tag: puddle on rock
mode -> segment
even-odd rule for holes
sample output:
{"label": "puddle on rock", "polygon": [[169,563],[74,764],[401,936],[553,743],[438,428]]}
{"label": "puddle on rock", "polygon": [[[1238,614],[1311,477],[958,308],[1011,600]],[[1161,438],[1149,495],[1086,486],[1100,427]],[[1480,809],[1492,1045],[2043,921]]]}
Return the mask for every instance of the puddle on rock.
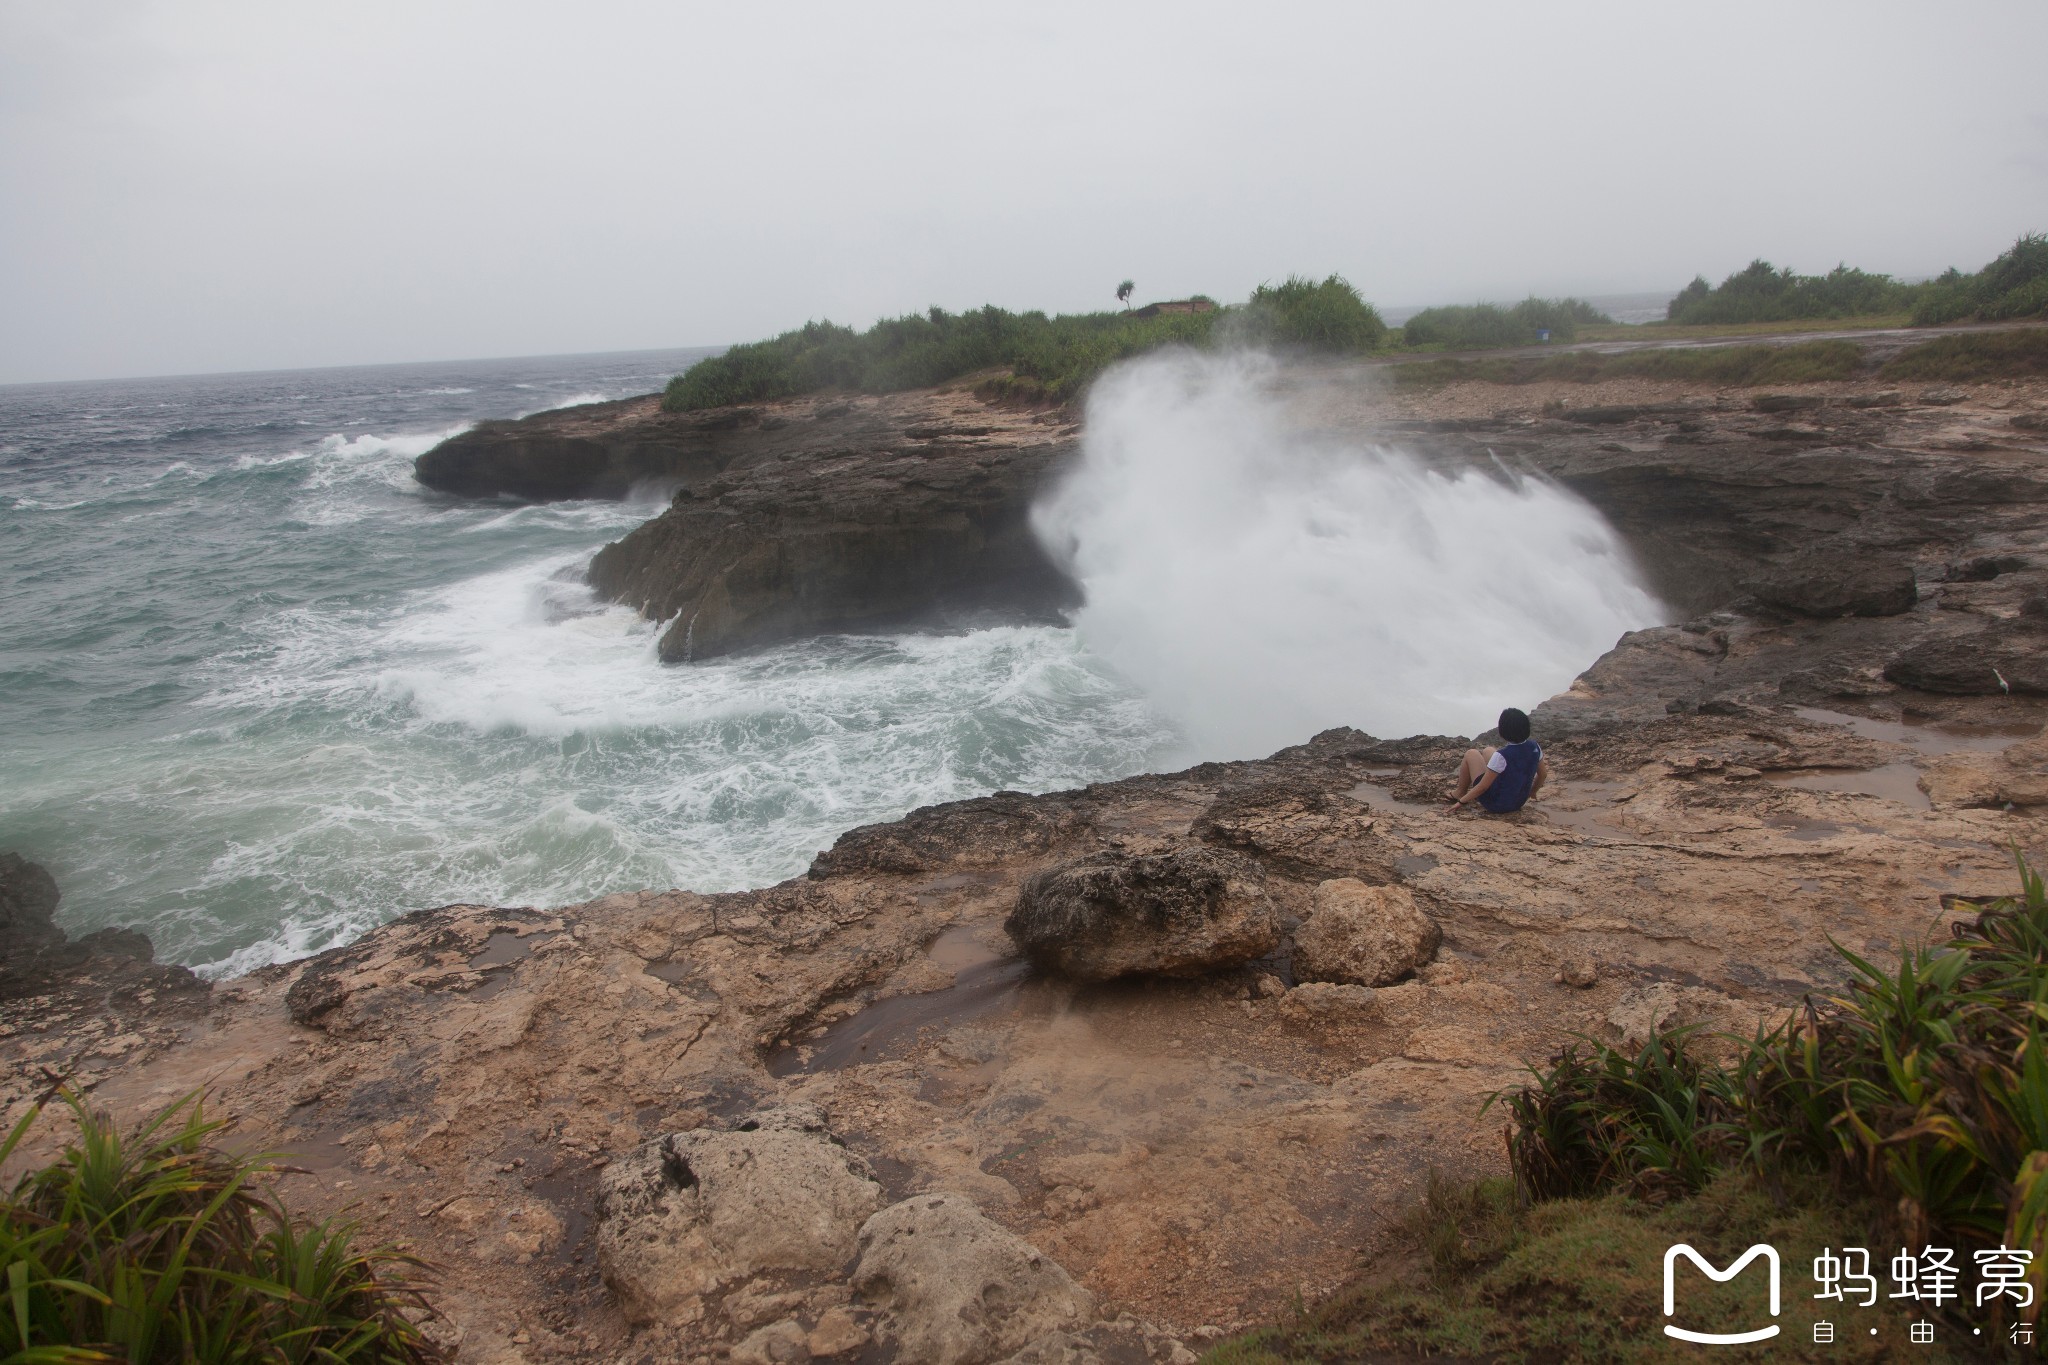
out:
{"label": "puddle on rock", "polygon": [[496,930],[491,932],[482,948],[468,959],[468,967],[488,973],[485,978],[469,991],[471,1000],[486,1000],[505,989],[511,982],[513,974],[508,968],[529,955],[539,945],[559,935],[553,931],[530,932],[524,935],[511,930]]}
{"label": "puddle on rock", "polygon": [[1413,808],[1425,807],[1431,804],[1402,798],[1395,794],[1391,784],[1404,776],[1403,771],[1396,771],[1370,774],[1370,780],[1360,782],[1348,791],[1347,795],[1368,805],[1382,807],[1405,806]]}
{"label": "puddle on rock", "polygon": [[1901,761],[1861,770],[1843,769],[1813,769],[1765,774],[1766,780],[1776,785],[1797,787],[1810,790],[1873,796],[1898,802],[1913,809],[1932,810],[1931,801],[1918,785],[1920,770],[1914,763]]}
{"label": "puddle on rock", "polygon": [[1546,821],[1581,834],[1600,838],[1631,839],[1640,836],[1615,820],[1614,811],[1624,793],[1634,793],[1631,784],[1617,781],[1550,782],[1534,799],[1530,808],[1543,816]]}
{"label": "puddle on rock", "polygon": [[1796,715],[1815,724],[1845,726],[1863,738],[1910,746],[1924,753],[1938,755],[1964,751],[1999,752],[2018,740],[2037,734],[2040,727],[2032,724],[1977,724],[1939,721],[1907,715],[1894,722],[1817,708],[1795,708]]}
{"label": "puddle on rock", "polygon": [[1765,827],[1784,833],[1795,839],[1803,841],[1816,841],[1832,837],[1844,832],[1844,826],[1830,822],[1789,815],[1767,816],[1763,821]]}
{"label": "puddle on rock", "polygon": [[909,1051],[928,1028],[949,1028],[1014,1008],[1032,971],[1027,961],[999,956],[974,926],[957,926],[942,933],[926,950],[931,962],[954,975],[954,983],[942,989],[878,1001],[830,1027],[819,1037],[783,1047],[768,1060],[769,1073],[778,1077],[829,1071],[899,1056]]}

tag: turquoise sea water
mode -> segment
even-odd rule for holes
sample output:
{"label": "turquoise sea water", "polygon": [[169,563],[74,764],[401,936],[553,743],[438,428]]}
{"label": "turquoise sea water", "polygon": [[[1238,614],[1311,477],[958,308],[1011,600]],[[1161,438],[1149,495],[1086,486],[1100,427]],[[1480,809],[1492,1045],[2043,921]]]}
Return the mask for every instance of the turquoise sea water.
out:
{"label": "turquoise sea water", "polygon": [[50,866],[66,895],[59,919],[73,933],[115,923],[145,928],[165,958],[224,975],[331,946],[408,910],[458,900],[546,905],[642,887],[743,888],[792,876],[841,831],[925,804],[1009,788],[1048,790],[1146,769],[1173,741],[1158,713],[1058,627],[1009,627],[952,636],[832,637],[745,658],[675,669],[657,663],[654,625],[591,599],[580,574],[592,551],[658,512],[660,504],[464,502],[427,492],[410,478],[413,457],[471,421],[653,390],[700,352],[660,352],[0,388],[0,845]]}

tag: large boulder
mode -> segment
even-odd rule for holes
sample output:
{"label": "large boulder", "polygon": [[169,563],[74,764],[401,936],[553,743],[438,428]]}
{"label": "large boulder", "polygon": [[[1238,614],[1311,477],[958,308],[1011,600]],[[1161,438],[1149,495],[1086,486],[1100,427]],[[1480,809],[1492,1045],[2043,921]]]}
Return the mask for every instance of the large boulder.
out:
{"label": "large boulder", "polygon": [[1313,912],[1295,933],[1294,973],[1299,980],[1373,987],[1390,985],[1418,971],[1432,960],[1443,938],[1438,924],[1417,906],[1409,890],[1399,886],[1371,886],[1351,877],[1323,881],[1313,891]]}
{"label": "large boulder", "polygon": [[1036,1248],[984,1217],[972,1201],[954,1192],[917,1195],[876,1213],[859,1231],[860,1259],[853,1278],[853,1290],[879,1314],[878,1333],[894,1359],[929,1365],[974,1365],[999,1360],[1052,1334],[1085,1327],[1094,1315],[1093,1297]]}
{"label": "large boulder", "polygon": [[1995,695],[2005,693],[2048,695],[2048,632],[2030,617],[2017,620],[1994,622],[1970,634],[1938,637],[1908,648],[1893,657],[1884,668],[1884,677],[1890,682],[1931,692],[1971,695]]}
{"label": "large boulder", "polygon": [[63,943],[66,935],[54,924],[54,914],[61,898],[55,879],[42,867],[10,852],[0,855],[0,960],[33,954]]}
{"label": "large boulder", "polygon": [[1760,601],[1801,615],[1820,618],[1893,616],[1912,610],[1919,597],[1912,563],[1857,551],[1851,547],[1837,546],[1825,550],[1808,552],[1783,563],[1757,571],[1744,585]]}
{"label": "large boulder", "polygon": [[1145,856],[1109,850],[1043,871],[1026,882],[1004,927],[1023,953],[1043,968],[1083,980],[1101,981],[1132,974],[1195,976],[1255,959],[1277,947],[1282,932],[1278,914],[1256,865],[1240,855],[1216,848],[1188,847]]}
{"label": "large boulder", "polygon": [[862,1223],[882,1205],[882,1190],[861,1161],[833,1141],[819,1112],[808,1105],[763,1110],[733,1130],[674,1133],[643,1145],[608,1166],[601,1181],[596,1246],[600,1272],[631,1323],[692,1322],[704,1313],[703,1297],[767,1272],[835,1272],[853,1257]]}

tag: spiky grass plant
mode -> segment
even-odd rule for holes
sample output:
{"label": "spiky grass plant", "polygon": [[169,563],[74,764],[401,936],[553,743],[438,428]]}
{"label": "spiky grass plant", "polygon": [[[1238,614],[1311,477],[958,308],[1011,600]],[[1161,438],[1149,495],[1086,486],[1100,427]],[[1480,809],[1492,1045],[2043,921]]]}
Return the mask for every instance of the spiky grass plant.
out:
{"label": "spiky grass plant", "polygon": [[77,1135],[56,1160],[21,1177],[0,1199],[0,1351],[0,1365],[80,1365],[84,1362],[260,1362],[264,1365],[362,1361],[363,1365],[418,1365],[443,1358],[406,1313],[424,1308],[417,1260],[389,1249],[358,1250],[350,1221],[297,1221],[277,1198],[273,1181],[281,1168],[265,1158],[233,1155],[210,1141],[223,1125],[207,1119],[197,1094],[176,1102],[126,1134],[67,1088],[34,1104],[0,1144],[0,1164],[15,1153],[51,1098],[59,1098],[76,1119]]}
{"label": "spiky grass plant", "polygon": [[1938,947],[1903,946],[1897,969],[1886,971],[1836,944],[1852,975],[1841,993],[1807,1003],[1775,1028],[1747,1041],[1731,1066],[1710,1066],[1694,1059],[1685,1032],[1656,1035],[1635,1055],[1594,1042],[1567,1047],[1518,1091],[1497,1096],[1514,1122],[1507,1140],[1515,1177],[1526,1198],[1541,1200],[1621,1191],[1654,1197],[1691,1194],[1724,1170],[1747,1170],[1771,1184],[1825,1174],[1849,1197],[1876,1200],[1906,1242],[2032,1248],[2037,1302],[2048,1286],[2048,1115],[2048,889],[2021,857],[2021,895],[1980,904]]}

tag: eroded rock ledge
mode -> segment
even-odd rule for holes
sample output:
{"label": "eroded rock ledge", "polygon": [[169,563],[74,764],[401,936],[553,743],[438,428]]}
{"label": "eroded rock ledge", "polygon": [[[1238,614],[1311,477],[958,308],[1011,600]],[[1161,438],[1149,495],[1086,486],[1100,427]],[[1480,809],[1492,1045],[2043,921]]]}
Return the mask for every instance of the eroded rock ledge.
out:
{"label": "eroded rock ledge", "polygon": [[[1960,586],[2028,568],[2048,490],[2048,439],[2033,421],[2047,401],[2038,382],[1889,388],[1847,380],[1767,394],[1644,381],[1502,387],[1469,382],[1422,395],[1391,390],[1381,367],[1331,365],[1292,376],[1302,424],[1402,446],[1444,466],[1518,470],[1561,481],[1603,512],[1634,549],[1658,592],[1685,617],[1727,608],[1790,618],[1877,618],[1911,612],[1925,585],[1945,584],[1951,610],[1965,599]],[[663,414],[652,397],[485,425],[420,457],[419,477],[437,488],[544,496],[619,496],[636,480],[681,485],[669,510],[595,556],[588,575],[600,594],[669,624],[660,643],[665,661],[702,659],[818,633],[971,622],[991,614],[1046,618],[1079,601],[1079,592],[1032,537],[1030,503],[1078,452],[1078,430],[1066,416],[993,406],[955,388],[882,396],[818,396],[703,414]],[[2024,641],[2009,648],[1983,640],[2008,685],[2048,686]],[[1940,657],[1904,660],[1900,681],[1941,690],[1956,671]]]}
{"label": "eroded rock ledge", "polygon": [[[1573,427],[1566,417],[1497,407],[1549,396],[1450,392],[1432,398],[1434,458],[1465,460],[1518,431],[1580,463],[1557,474],[1632,489],[1671,467],[1702,497],[1688,517],[1616,509],[1733,576],[1803,554],[1817,534],[1914,568],[1914,602],[1892,615],[1826,614],[1755,601],[1628,637],[1534,716],[1559,776],[1536,804],[1514,817],[1445,816],[1436,801],[1465,738],[1380,739],[1342,728],[1258,762],[1208,764],[1047,795],[999,793],[848,832],[791,881],[747,893],[644,890],[554,909],[454,905],[409,914],[345,948],[223,985],[180,1007],[42,996],[8,1001],[0,1041],[8,1119],[58,1071],[130,1117],[201,1084],[250,1144],[298,1153],[295,1203],[353,1216],[442,1266],[443,1337],[471,1361],[788,1359],[1183,1360],[1206,1339],[1338,1284],[1428,1179],[1500,1169],[1500,1131],[1480,1102],[1576,1033],[1622,1040],[1686,1021],[1741,1030],[1840,978],[1830,938],[1868,956],[1945,926],[1944,897],[2012,890],[2009,846],[2048,847],[2048,699],[2030,694],[2024,668],[2042,655],[2042,450],[2006,421],[2048,407],[2037,389],[1980,387],[1956,402],[1908,407],[1865,448],[1802,407],[1826,447],[1740,429],[1779,416],[1732,397],[1651,391],[1627,396],[1635,409],[1691,404],[1708,418],[1637,415]],[[1036,885],[1069,888],[1061,913],[1138,875],[1190,891],[1156,898],[1160,932],[1250,904],[1254,934],[1214,933],[1206,972],[1085,982],[1029,970],[1003,927]],[[748,1153],[773,1147],[815,1179],[839,1261],[816,1265],[719,1218]],[[931,1275],[909,1251],[928,1228],[997,1278]],[[619,1259],[622,1246],[679,1246],[700,1239],[675,1282]],[[1027,1286],[976,1325],[960,1314],[970,1282]],[[1721,465],[1669,436],[1728,434]],[[1724,547],[1755,536],[1747,568]]]}

